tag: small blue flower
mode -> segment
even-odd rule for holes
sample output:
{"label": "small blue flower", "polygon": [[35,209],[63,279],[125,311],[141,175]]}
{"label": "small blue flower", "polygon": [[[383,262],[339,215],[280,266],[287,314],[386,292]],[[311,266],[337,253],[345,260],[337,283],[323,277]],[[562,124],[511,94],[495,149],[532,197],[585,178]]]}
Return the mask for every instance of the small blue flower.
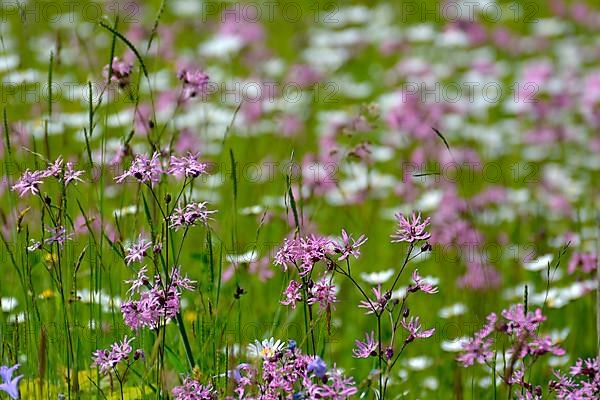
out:
{"label": "small blue flower", "polygon": [[18,383],[23,377],[23,375],[20,375],[12,379],[13,372],[20,367],[18,363],[12,367],[0,366],[0,376],[3,382],[0,386],[0,390],[5,392],[13,399],[18,399],[19,397]]}
{"label": "small blue flower", "polygon": [[322,378],[324,378],[323,377],[327,371],[327,367],[325,363],[319,356],[315,356],[315,358],[308,364],[307,371],[310,372],[314,372],[317,377]]}
{"label": "small blue flower", "polygon": [[294,351],[295,350],[297,346],[297,342],[295,340],[291,339],[288,343],[288,349],[292,351]]}
{"label": "small blue flower", "polygon": [[246,368],[250,365],[246,363],[242,363],[232,370],[229,371],[229,377],[233,378],[236,382],[240,382],[242,378],[242,370],[246,369]]}

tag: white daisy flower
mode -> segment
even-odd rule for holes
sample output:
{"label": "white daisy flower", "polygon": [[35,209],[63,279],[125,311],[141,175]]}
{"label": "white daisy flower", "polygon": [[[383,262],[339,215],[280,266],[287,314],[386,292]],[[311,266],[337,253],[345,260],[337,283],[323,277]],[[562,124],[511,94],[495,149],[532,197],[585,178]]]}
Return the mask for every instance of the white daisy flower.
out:
{"label": "white daisy flower", "polygon": [[285,342],[279,340],[275,341],[275,340],[272,336],[270,339],[266,339],[261,342],[257,340],[247,346],[247,355],[252,358],[259,358],[268,359],[273,357],[277,351],[281,351],[285,346]]}
{"label": "white daisy flower", "polygon": [[395,273],[394,269],[387,269],[387,270],[368,273],[360,273],[361,279],[368,283],[373,285],[382,284],[388,281]]}

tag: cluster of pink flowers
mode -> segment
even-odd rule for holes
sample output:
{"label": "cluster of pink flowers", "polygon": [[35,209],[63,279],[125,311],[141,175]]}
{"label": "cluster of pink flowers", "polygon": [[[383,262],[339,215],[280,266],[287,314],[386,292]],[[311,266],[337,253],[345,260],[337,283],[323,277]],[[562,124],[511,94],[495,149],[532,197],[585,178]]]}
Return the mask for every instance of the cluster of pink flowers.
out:
{"label": "cluster of pink flowers", "polygon": [[146,255],[151,246],[152,248],[152,242],[146,239],[140,234],[137,242],[130,247],[126,249],[127,253],[124,258],[128,266],[133,262],[141,262]]}
{"label": "cluster of pink flowers", "polygon": [[119,87],[123,88],[129,84],[129,79],[132,72],[133,66],[131,63],[120,60],[118,57],[114,57],[112,61],[111,65],[106,65],[103,69],[102,74],[104,78],[108,81],[114,82],[118,83]]}
{"label": "cluster of pink flowers", "polygon": [[475,260],[467,263],[467,269],[465,274],[457,279],[456,283],[458,288],[468,288],[474,290],[486,290],[492,288],[498,288],[501,284],[501,277],[498,271],[494,267],[485,264],[478,260]]}
{"label": "cluster of pink flowers", "polygon": [[292,239],[286,238],[283,244],[276,254],[274,264],[282,267],[285,272],[289,267],[295,266],[302,276],[309,274],[316,263],[325,259],[327,255],[333,254],[334,249],[333,244],[330,239],[312,234],[303,237],[293,238]]}
{"label": "cluster of pink flowers", "polygon": [[379,342],[374,339],[375,334],[374,331],[371,331],[370,336],[367,332],[365,335],[366,340],[363,342],[359,340],[354,341],[357,348],[353,349],[353,353],[354,357],[359,358],[367,358],[373,356],[377,356],[378,352]]}
{"label": "cluster of pink flowers", "polygon": [[154,152],[151,158],[144,154],[136,154],[129,169],[115,178],[117,183],[122,183],[127,177],[131,177],[137,180],[138,182],[152,186],[159,183],[161,178],[164,174],[168,174],[178,177],[195,178],[203,174],[208,174],[208,164],[198,160],[198,155],[190,153],[186,156],[182,157],[171,156],[169,164],[164,166],[159,152]]}
{"label": "cluster of pink flowers", "polygon": [[70,184],[72,182],[84,182],[81,178],[84,172],[75,170],[72,162],[68,162],[63,165],[64,161],[60,155],[54,163],[50,163],[46,169],[33,171],[26,169],[16,183],[12,186],[11,190],[18,192],[20,197],[24,196],[28,193],[34,195],[39,193],[39,187],[43,182],[44,179],[51,177],[57,178],[59,182],[64,182],[65,186]]}
{"label": "cluster of pink flowers", "polygon": [[[341,370],[335,367],[329,369],[325,362],[318,356],[305,355],[296,345],[295,341],[291,340],[286,349],[278,348],[271,352],[265,352],[266,356],[261,358],[259,367],[244,362],[228,373],[235,382],[235,398],[272,400],[283,399],[321,399],[342,400],[350,397],[357,393],[353,378],[345,376]],[[233,400],[231,396],[226,399]]]}
{"label": "cluster of pink flowers", "polygon": [[140,349],[136,350],[132,358],[131,355],[133,349],[130,343],[136,338],[127,338],[126,335],[123,341],[114,343],[108,349],[99,349],[93,353],[93,362],[92,366],[98,366],[101,374],[108,374],[121,363],[125,362],[128,366],[135,361],[144,356],[144,352]]}
{"label": "cluster of pink flowers", "polygon": [[[579,359],[570,369],[569,375],[563,374],[559,371],[554,371],[554,376],[558,379],[549,381],[548,387],[550,392],[554,392],[558,400],[582,400],[597,399],[600,393],[600,357],[583,360]],[[519,366],[506,381],[509,385],[521,388],[516,398],[523,400],[540,400],[544,399],[542,386],[535,384],[526,381],[525,369]]]}
{"label": "cluster of pink flowers", "polygon": [[565,354],[565,350],[554,344],[549,336],[541,337],[537,332],[540,325],[546,319],[539,308],[532,312],[525,312],[524,304],[516,304],[502,311],[500,319],[495,313],[488,315],[486,324],[469,342],[464,344],[464,353],[458,357],[458,361],[466,367],[472,365],[476,362],[480,364],[488,364],[492,359],[494,352],[492,348],[496,339],[491,333],[499,333],[508,336],[513,345],[511,357],[513,361],[520,360],[529,355],[537,356],[549,353],[560,356]]}
{"label": "cluster of pink flowers", "polygon": [[[306,294],[306,302],[311,305],[314,304],[319,303],[321,309],[325,309],[333,305],[338,301],[336,295],[336,288],[332,281],[332,276],[324,274],[316,282],[309,281],[307,285],[309,287]],[[280,303],[284,305],[289,305],[292,309],[296,309],[296,303],[302,301],[303,297],[301,293],[302,284],[292,279],[283,293],[284,299]]]}
{"label": "cluster of pink flowers", "polygon": [[391,298],[391,292],[387,291],[383,293],[380,284],[376,287],[372,287],[372,291],[375,296],[374,300],[369,299],[367,300],[361,300],[358,307],[368,310],[364,314],[381,314],[390,300]]}
{"label": "cluster of pink flowers", "polygon": [[595,252],[575,252],[571,258],[568,265],[568,270],[569,274],[573,274],[579,266],[583,273],[590,273],[596,270],[598,263],[598,258]]}
{"label": "cluster of pink flowers", "polygon": [[359,247],[363,245],[367,240],[366,235],[361,235],[356,241],[343,229],[341,240],[332,240],[328,238],[312,234],[303,237],[293,238],[286,238],[283,244],[277,252],[275,258],[274,264],[281,266],[285,272],[289,266],[294,266],[298,268],[301,275],[305,275],[311,272],[314,265],[318,262],[326,259],[328,255],[339,254],[338,261],[344,260],[351,256],[358,258],[360,251]]}
{"label": "cluster of pink flowers", "polygon": [[355,241],[343,228],[341,234],[341,242],[333,242],[333,248],[334,252],[340,254],[338,261],[342,261],[346,259],[350,256],[353,256],[354,258],[358,258],[360,254],[360,250],[359,247],[363,245],[368,239],[364,234],[360,236]]}
{"label": "cluster of pink flowers", "polygon": [[198,161],[199,155],[189,152],[186,156],[176,157],[178,156],[171,156],[170,161],[168,172],[176,176],[183,176],[189,178],[194,178],[204,174],[208,174],[208,164]]}
{"label": "cluster of pink flowers", "polygon": [[421,221],[421,212],[417,216],[414,211],[411,217],[406,218],[401,212],[395,215],[398,225],[396,232],[392,236],[392,242],[401,242],[403,241],[411,243],[422,240],[427,240],[432,236],[425,229],[430,223],[430,219],[428,216],[425,220]]}
{"label": "cluster of pink flowers", "polygon": [[45,239],[45,243],[52,245],[52,244],[56,243],[57,245],[62,247],[67,240],[71,240],[73,233],[67,233],[65,226],[59,226],[52,228],[47,228],[47,232],[51,235]]}
{"label": "cluster of pink flowers", "polygon": [[207,202],[201,202],[199,203],[190,203],[182,207],[179,206],[174,209],[172,214],[170,217],[170,228],[177,230],[182,227],[189,227],[194,225],[198,222],[203,224],[207,224],[211,214],[217,212],[216,210],[208,210],[206,206]]}
{"label": "cluster of pink flowers", "polygon": [[[321,261],[325,262],[328,272],[333,269],[334,262],[329,256],[338,254],[338,261],[346,260],[351,256],[357,258],[360,254],[359,247],[367,241],[366,235],[362,235],[355,241],[344,229],[340,240],[335,240],[312,234],[303,237],[287,238],[276,254],[274,264],[281,266],[285,272],[290,267],[295,267],[299,273],[302,283],[292,279],[283,293],[284,298],[280,304],[288,305],[295,309],[296,303],[303,300],[310,305],[319,303],[321,309],[327,309],[337,302],[336,288],[333,282],[333,274],[323,273],[318,280],[314,281],[309,278],[316,264]],[[305,295],[301,293],[304,285]]]}
{"label": "cluster of pink flowers", "polygon": [[405,340],[405,343],[408,344],[416,339],[427,338],[431,337],[435,332],[435,328],[430,329],[426,330],[422,330],[422,326],[419,317],[410,317],[410,319],[402,318],[401,325],[407,330],[409,334]]}
{"label": "cluster of pink flowers", "polygon": [[194,282],[187,277],[181,277],[180,267],[174,267],[171,272],[167,282],[158,274],[156,274],[152,283],[146,273],[147,271],[145,267],[140,269],[136,278],[126,282],[131,284],[131,288],[128,291],[132,296],[137,293],[139,297],[138,301],[130,298],[121,305],[121,310],[126,324],[133,330],[138,330],[144,327],[154,329],[158,327],[160,322],[165,320],[174,318],[180,310],[180,298],[182,293],[182,289],[193,290],[193,286]]}
{"label": "cluster of pink flowers", "polygon": [[580,400],[597,398],[600,393],[600,357],[585,359],[580,359],[570,368],[569,377],[555,370],[554,374],[558,380],[551,381],[549,385],[550,390],[556,393],[558,400]]}
{"label": "cluster of pink flowers", "polygon": [[186,100],[197,96],[203,94],[207,92],[209,81],[209,76],[201,70],[189,70],[183,67],[177,74],[178,79],[183,83],[183,92],[182,97]]}
{"label": "cluster of pink flowers", "polygon": [[172,389],[172,393],[175,400],[217,400],[217,393],[215,389],[210,384],[206,385],[202,385],[197,381],[188,376],[189,377],[184,378],[183,384]]}

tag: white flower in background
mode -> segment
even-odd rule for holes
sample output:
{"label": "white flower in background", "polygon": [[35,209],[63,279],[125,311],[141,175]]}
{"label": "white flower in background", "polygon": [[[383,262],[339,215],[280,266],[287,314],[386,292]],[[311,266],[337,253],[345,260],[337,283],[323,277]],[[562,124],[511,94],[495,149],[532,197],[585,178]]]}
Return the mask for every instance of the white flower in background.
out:
{"label": "white flower in background", "polygon": [[285,346],[285,342],[279,340],[275,341],[275,340],[272,336],[270,339],[266,339],[261,342],[257,340],[247,346],[247,353],[248,357],[255,358],[259,358],[268,359],[273,357],[277,351],[281,351]]}
{"label": "white flower in background", "polygon": [[382,284],[388,281],[394,274],[394,269],[388,269],[386,270],[368,273],[360,273],[361,279],[370,284],[375,285]]}
{"label": "white flower in background", "polygon": [[439,317],[447,319],[456,316],[463,315],[467,311],[467,307],[464,304],[460,303],[456,303],[449,306],[440,309],[438,313]]}
{"label": "white flower in background", "polygon": [[2,312],[7,312],[7,313],[12,311],[16,308],[18,304],[18,300],[16,298],[12,297],[2,297],[0,300],[1,308]]}
{"label": "white flower in background", "polygon": [[423,387],[433,391],[437,390],[439,386],[439,381],[434,377],[426,377],[422,382]]}
{"label": "white flower in background", "polygon": [[548,264],[552,262],[554,256],[551,254],[547,254],[536,258],[536,259],[529,262],[525,263],[524,268],[529,271],[539,271],[544,270],[548,268]]}
{"label": "white flower in background", "polygon": [[415,357],[407,359],[406,362],[407,367],[412,370],[416,371],[420,371],[426,369],[432,365],[433,364],[433,360],[431,358],[423,356],[418,356],[420,357]]}
{"label": "white flower in background", "polygon": [[242,254],[232,254],[226,255],[226,258],[229,263],[237,264],[246,263],[250,263],[254,262],[258,260],[258,253],[254,250],[252,250]]}
{"label": "white flower in background", "polygon": [[442,350],[449,352],[458,352],[463,350],[463,344],[468,343],[470,339],[469,337],[461,337],[450,340],[446,340],[442,341],[441,346]]}

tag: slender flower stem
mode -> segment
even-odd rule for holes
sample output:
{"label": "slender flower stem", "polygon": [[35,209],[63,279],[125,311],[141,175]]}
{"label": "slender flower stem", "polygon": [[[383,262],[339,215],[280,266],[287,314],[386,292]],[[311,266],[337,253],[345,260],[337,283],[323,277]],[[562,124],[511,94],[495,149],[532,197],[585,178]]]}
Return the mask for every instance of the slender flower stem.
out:
{"label": "slender flower stem", "polygon": [[393,292],[397,283],[405,268],[408,263],[411,254],[413,249],[414,249],[414,243],[411,243],[408,251],[402,266],[395,279],[389,291]]}
{"label": "slender flower stem", "polygon": [[384,400],[383,389],[383,380],[382,359],[383,355],[382,348],[382,344],[381,321],[381,313],[377,313],[377,321],[378,339],[379,343],[378,344],[378,358],[379,380],[379,389],[380,399]]}

